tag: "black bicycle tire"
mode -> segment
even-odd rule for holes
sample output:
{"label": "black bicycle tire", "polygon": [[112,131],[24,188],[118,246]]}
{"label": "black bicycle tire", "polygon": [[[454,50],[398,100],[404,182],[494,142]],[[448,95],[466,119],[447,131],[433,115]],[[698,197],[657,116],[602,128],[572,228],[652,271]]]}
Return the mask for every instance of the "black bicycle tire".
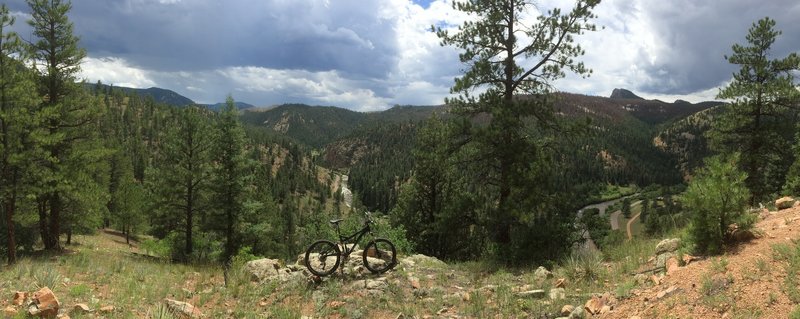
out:
{"label": "black bicycle tire", "polygon": [[[321,277],[329,275],[336,271],[340,265],[341,259],[341,251],[338,246],[334,243],[330,241],[326,240],[318,240],[310,245],[307,249],[305,253],[305,260],[304,260],[306,268],[313,274]],[[335,252],[336,260],[333,267],[327,271],[318,271],[313,268],[309,260],[309,257],[312,252],[312,248],[320,244],[326,244],[333,248]]]}
{"label": "black bicycle tire", "polygon": [[[396,258],[397,256],[395,247],[393,243],[387,239],[383,238],[377,238],[366,245],[362,254],[362,258],[363,264],[369,271],[375,274],[380,274],[385,272],[391,269],[395,266],[397,262]],[[377,242],[384,242],[388,244],[391,249],[392,256],[391,257],[391,261],[385,264],[385,267],[381,268],[371,266],[368,260],[368,253],[371,247],[373,246],[377,247]]]}

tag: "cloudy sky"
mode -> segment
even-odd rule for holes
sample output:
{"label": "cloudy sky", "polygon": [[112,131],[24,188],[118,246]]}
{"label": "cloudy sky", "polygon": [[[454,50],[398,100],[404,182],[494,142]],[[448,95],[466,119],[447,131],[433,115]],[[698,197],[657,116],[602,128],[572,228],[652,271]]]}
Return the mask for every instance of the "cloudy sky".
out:
{"label": "cloudy sky", "polygon": [[[468,18],[452,9],[449,0],[72,0],[73,6],[70,16],[88,54],[81,75],[90,82],[100,81],[121,86],[145,88],[155,86],[170,89],[201,103],[219,103],[229,92],[238,100],[261,106],[295,102],[317,105],[334,105],[362,111],[381,110],[396,104],[428,105],[441,103],[462,67],[454,49],[440,47],[437,38],[429,30],[431,25],[456,25]],[[742,43],[747,30],[753,22],[765,16],[776,19],[783,34],[772,48],[776,58],[800,50],[800,4],[797,0],[705,0],[605,0],[597,8],[597,24],[605,28],[577,38],[588,53],[581,59],[595,72],[588,80],[570,76],[554,84],[560,91],[607,96],[615,87],[627,88],[644,97],[671,100],[679,98],[695,102],[714,98],[719,86],[729,81],[735,68],[723,60],[733,43]],[[30,39],[30,28],[23,22],[31,17],[24,0],[6,0],[18,20],[16,28],[23,38]],[[566,0],[535,0],[541,11],[554,7],[569,8],[573,2]]]}

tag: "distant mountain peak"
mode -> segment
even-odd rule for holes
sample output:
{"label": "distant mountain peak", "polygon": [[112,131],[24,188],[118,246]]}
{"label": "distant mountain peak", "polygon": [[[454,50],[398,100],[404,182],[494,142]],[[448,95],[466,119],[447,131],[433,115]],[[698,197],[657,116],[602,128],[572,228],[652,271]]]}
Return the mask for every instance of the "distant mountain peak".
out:
{"label": "distant mountain peak", "polygon": [[620,88],[615,88],[612,92],[610,98],[615,99],[634,99],[645,100],[632,92],[626,89]]}

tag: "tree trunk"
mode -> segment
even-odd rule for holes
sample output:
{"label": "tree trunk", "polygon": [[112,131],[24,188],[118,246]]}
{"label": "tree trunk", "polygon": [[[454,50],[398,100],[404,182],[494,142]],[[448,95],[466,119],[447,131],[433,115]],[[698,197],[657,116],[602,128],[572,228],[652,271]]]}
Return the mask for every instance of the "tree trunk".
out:
{"label": "tree trunk", "polygon": [[7,197],[4,202],[4,206],[6,222],[7,226],[7,253],[8,265],[13,265],[16,261],[16,253],[15,230],[15,226],[13,220],[14,211],[15,207],[15,199],[13,195]]}
{"label": "tree trunk", "polygon": [[45,196],[45,198],[39,198],[38,201],[37,207],[39,215],[39,224],[41,240],[45,246],[46,251],[47,250],[51,249],[50,243],[53,241],[49,238],[51,234],[49,230],[48,219],[48,200]]}
{"label": "tree trunk", "polygon": [[52,250],[56,251],[61,250],[60,242],[59,238],[60,234],[60,217],[62,208],[62,204],[59,192],[54,192],[51,197],[50,202],[49,229],[49,234],[48,238],[49,242],[45,244],[45,250]]}
{"label": "tree trunk", "polygon": [[185,214],[186,212],[186,227],[185,231],[186,233],[185,254],[187,259],[192,254],[193,250],[192,228],[193,228],[193,191],[191,184],[187,190],[187,200]]}
{"label": "tree trunk", "polygon": [[71,245],[72,232],[72,228],[71,227],[67,229],[66,234],[67,234],[66,245]]}

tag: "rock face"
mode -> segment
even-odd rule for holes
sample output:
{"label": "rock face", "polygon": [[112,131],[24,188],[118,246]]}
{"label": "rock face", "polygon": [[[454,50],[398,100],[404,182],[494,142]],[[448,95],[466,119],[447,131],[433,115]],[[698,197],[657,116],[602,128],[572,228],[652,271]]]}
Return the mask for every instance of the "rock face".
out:
{"label": "rock face", "polygon": [[60,303],[54,294],[48,287],[44,287],[33,294],[32,303],[28,309],[28,313],[33,316],[37,316],[49,318],[55,317],[58,313]]}
{"label": "rock face", "polygon": [[792,197],[785,196],[775,201],[775,205],[778,210],[782,210],[785,209],[790,208],[794,205],[795,201]]}
{"label": "rock face", "polygon": [[251,275],[251,280],[256,281],[264,281],[277,278],[279,276],[280,262],[277,260],[266,258],[255,260],[246,263],[244,269],[247,273]]}
{"label": "rock face", "polygon": [[660,242],[656,245],[656,250],[655,254],[658,255],[669,252],[673,252],[677,251],[680,246],[680,239],[678,238],[672,238],[670,239],[665,239]]}
{"label": "rock face", "polygon": [[177,317],[183,319],[191,319],[198,318],[202,317],[202,313],[196,308],[192,305],[188,303],[170,299],[164,299],[165,303],[168,309]]}

